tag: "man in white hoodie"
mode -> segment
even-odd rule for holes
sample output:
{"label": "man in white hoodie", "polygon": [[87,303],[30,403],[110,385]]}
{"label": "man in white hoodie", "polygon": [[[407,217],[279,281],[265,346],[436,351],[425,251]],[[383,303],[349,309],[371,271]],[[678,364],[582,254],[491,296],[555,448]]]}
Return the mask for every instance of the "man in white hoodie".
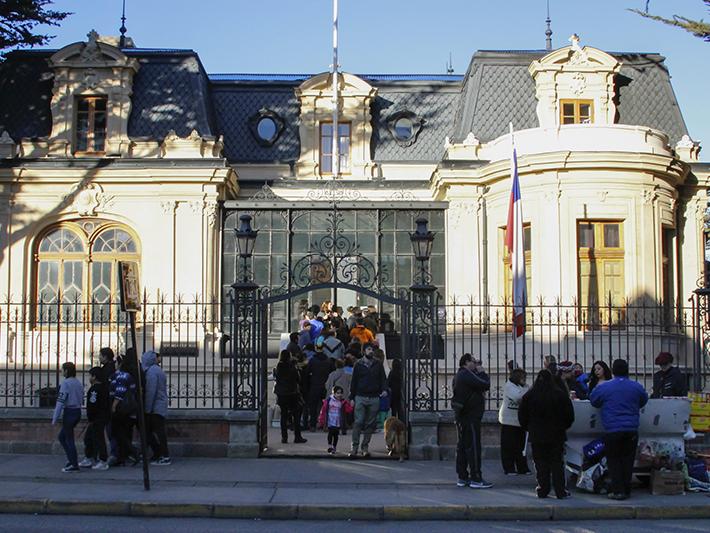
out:
{"label": "man in white hoodie", "polygon": [[526,372],[514,364],[509,380],[504,384],[503,397],[499,412],[499,421],[501,425],[501,443],[500,450],[503,469],[506,475],[521,475],[530,473],[526,457],[523,452],[525,448],[525,432],[520,426],[518,419],[518,406],[523,396],[529,388],[525,383],[526,377]]}

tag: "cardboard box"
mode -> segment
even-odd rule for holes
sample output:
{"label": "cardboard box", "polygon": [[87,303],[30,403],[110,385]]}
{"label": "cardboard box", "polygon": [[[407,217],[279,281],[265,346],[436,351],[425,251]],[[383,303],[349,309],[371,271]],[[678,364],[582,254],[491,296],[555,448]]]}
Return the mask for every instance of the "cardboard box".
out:
{"label": "cardboard box", "polygon": [[703,432],[710,431],[710,416],[695,416],[691,415],[690,420],[690,424],[695,432]]}
{"label": "cardboard box", "polygon": [[658,470],[651,473],[651,493],[654,495],[683,495],[685,487],[685,479],[682,471],[662,471]]}

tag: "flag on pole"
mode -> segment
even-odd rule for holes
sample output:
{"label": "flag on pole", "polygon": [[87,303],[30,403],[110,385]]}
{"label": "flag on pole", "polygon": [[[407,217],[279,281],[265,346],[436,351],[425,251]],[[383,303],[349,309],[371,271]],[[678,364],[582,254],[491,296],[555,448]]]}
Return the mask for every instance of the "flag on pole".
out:
{"label": "flag on pole", "polygon": [[517,160],[517,155],[514,142],[512,124],[510,125],[512,149],[511,166],[512,188],[510,197],[508,219],[506,230],[506,244],[511,262],[510,267],[512,271],[513,334],[515,339],[524,333],[525,327],[524,307],[527,303],[527,294],[524,249],[524,243],[522,205],[518,175]]}

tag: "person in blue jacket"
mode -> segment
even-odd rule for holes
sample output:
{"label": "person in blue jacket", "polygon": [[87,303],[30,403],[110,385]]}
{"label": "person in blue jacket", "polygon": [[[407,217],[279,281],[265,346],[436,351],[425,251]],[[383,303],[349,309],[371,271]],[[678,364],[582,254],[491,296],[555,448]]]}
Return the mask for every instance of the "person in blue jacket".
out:
{"label": "person in blue jacket", "polygon": [[630,496],[634,462],[638,443],[638,433],[640,410],[648,402],[648,394],[640,384],[629,379],[628,363],[622,359],[618,359],[613,362],[612,369],[613,379],[600,384],[592,390],[590,401],[593,406],[601,409],[602,423],[606,432],[605,439],[605,450],[611,482],[611,486],[608,498],[618,500],[625,500]]}

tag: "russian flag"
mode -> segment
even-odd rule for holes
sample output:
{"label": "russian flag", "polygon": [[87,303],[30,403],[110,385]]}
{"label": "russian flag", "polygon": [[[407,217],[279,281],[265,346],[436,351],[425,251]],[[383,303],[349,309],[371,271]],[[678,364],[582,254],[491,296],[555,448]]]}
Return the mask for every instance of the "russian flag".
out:
{"label": "russian flag", "polygon": [[[513,335],[515,339],[524,333],[525,327],[524,309],[527,304],[527,296],[523,233],[523,224],[522,205],[518,174],[516,149],[513,140],[513,148],[511,162],[511,173],[513,181],[510,197],[508,219],[506,230],[506,238],[505,242],[508,249],[510,260],[510,267],[512,271]],[[512,124],[511,126],[511,141],[512,139]]]}

